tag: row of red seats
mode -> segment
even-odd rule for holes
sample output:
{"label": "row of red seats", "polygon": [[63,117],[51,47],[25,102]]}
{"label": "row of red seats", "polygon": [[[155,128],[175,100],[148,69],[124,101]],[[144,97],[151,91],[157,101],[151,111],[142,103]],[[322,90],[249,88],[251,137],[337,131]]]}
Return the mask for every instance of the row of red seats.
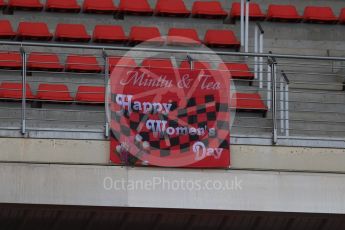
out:
{"label": "row of red seats", "polygon": [[[164,43],[165,41],[157,27],[149,27],[133,26],[128,37],[121,26],[117,25],[96,25],[93,34],[93,42],[112,43],[121,43],[130,42],[135,44],[147,41],[158,43]],[[40,22],[20,22],[16,33],[13,29],[9,20],[0,20],[0,38],[11,39],[16,37],[21,40],[52,40],[53,36],[46,23]],[[57,24],[55,32],[55,39],[59,41],[80,42],[87,42],[91,40],[91,36],[87,32],[85,26],[82,24]],[[237,49],[241,46],[232,30],[217,30],[211,29],[206,32],[203,42],[206,45],[213,47],[233,47]],[[167,39],[167,43],[171,45],[201,45],[202,41],[199,39],[199,35],[195,29],[185,28],[170,28]]]}
{"label": "row of red seats", "polygon": [[[190,12],[186,7],[183,0],[158,0],[154,11],[146,0],[121,0],[118,8],[114,5],[113,0],[85,0],[83,4],[83,11],[87,13],[113,13],[117,11],[125,13],[151,15],[154,13],[161,16],[180,16],[185,17],[191,14],[194,17],[221,18],[226,18],[228,14],[222,7],[221,3],[217,1],[195,1]],[[263,13],[259,5],[255,3],[250,3],[249,15],[251,19],[263,20],[267,18],[268,20],[299,21],[333,23],[338,22],[345,23],[345,8],[343,8],[339,17],[337,18],[330,7],[308,6],[304,10],[303,16],[299,15],[295,6],[291,5],[281,5],[273,4],[269,5],[267,16]],[[47,0],[46,5],[46,11],[80,12],[81,8],[78,4],[76,0]],[[13,9],[43,10],[44,5],[38,0],[10,0],[8,6]],[[233,19],[240,18],[240,2],[233,2],[229,16]],[[0,0],[0,8],[6,5],[4,0]]]}
{"label": "row of red seats", "polygon": [[[249,5],[249,18],[252,20],[263,20],[267,19],[269,21],[280,21],[299,22],[304,21],[304,22],[327,23],[335,23],[339,22],[341,23],[345,23],[345,8],[342,9],[339,17],[336,17],[331,7],[323,6],[309,6],[305,7],[304,11],[303,16],[299,15],[298,11],[294,5],[288,5],[270,4],[268,8],[267,14],[264,14],[259,5],[256,3],[251,2]],[[233,3],[230,15],[231,19],[236,19],[240,18],[241,12],[240,3]]]}
{"label": "row of red seats", "polygon": [[[58,102],[73,102],[82,103],[103,104],[105,101],[105,87],[101,86],[79,86],[76,94],[75,98],[72,97],[70,92],[68,88],[65,84],[53,84],[43,83],[38,86],[37,93],[38,94],[34,95],[29,84],[26,84],[26,99],[31,100],[47,101]],[[254,110],[262,112],[266,112],[267,108],[264,102],[261,97],[258,93],[237,93],[233,97],[232,105],[238,110],[245,111],[252,111]],[[0,99],[13,100],[18,100],[22,99],[22,83],[18,82],[2,82],[0,86]]]}
{"label": "row of red seats", "polygon": [[[299,22],[303,21],[305,22],[322,23],[335,23],[339,22],[341,23],[345,23],[345,8],[342,9],[339,18],[335,15],[331,7],[323,6],[309,6],[305,7],[304,11],[303,16],[300,15],[294,5],[286,5],[270,4],[268,8],[267,14],[264,14],[259,5],[251,2],[249,5],[249,18],[252,20],[258,20],[279,21]],[[241,13],[240,7],[240,3],[233,3],[230,15],[231,19],[236,19],[240,18]]]}
{"label": "row of red seats", "polygon": [[[104,103],[105,99],[105,87],[101,86],[79,86],[76,94],[75,98],[72,97],[69,90],[67,86],[63,84],[51,84],[45,83],[39,85],[36,96],[33,94],[31,88],[29,84],[26,84],[26,98],[29,100],[34,100],[53,101],[68,102],[75,101],[79,103]],[[17,100],[22,99],[22,83],[18,82],[3,82],[0,86],[0,99],[8,99]]]}
{"label": "row of red seats", "polygon": [[[118,11],[124,13],[132,14],[149,15],[155,14],[162,16],[179,16],[186,17],[192,14],[193,17],[225,18],[228,14],[222,7],[219,1],[194,1],[191,11],[187,9],[183,0],[158,0],[155,9],[152,9],[147,0],[120,0],[120,3],[118,7],[113,3],[113,0],[84,0],[82,8],[77,2],[77,0],[47,0],[45,7],[46,11],[70,12],[79,13],[83,8],[83,12],[90,13],[114,13]],[[10,0],[8,4],[9,8],[13,9],[36,10],[40,11],[43,10],[44,6],[39,0]],[[5,6],[4,0],[0,0],[0,6]]]}
{"label": "row of red seats", "polygon": [[[54,71],[62,71],[64,70],[74,72],[83,72],[98,73],[102,72],[103,68],[99,64],[96,57],[92,56],[80,55],[69,55],[66,60],[66,64],[65,67],[60,63],[58,55],[53,53],[46,53],[34,52],[29,55],[27,64],[28,70],[35,71],[35,70]],[[0,54],[0,68],[5,69],[21,69],[22,65],[21,54],[18,52],[4,52]]]}
{"label": "row of red seats", "polygon": [[[29,70],[33,71],[37,70],[52,71],[62,71],[64,70],[74,72],[89,72],[100,73],[104,69],[100,66],[96,57],[88,55],[71,55],[67,56],[65,68],[60,62],[58,55],[53,53],[45,53],[33,52],[28,55],[27,66]],[[224,71],[229,70],[234,79],[243,79],[254,80],[254,75],[250,71],[247,64],[239,63],[220,63],[218,69]],[[0,68],[7,69],[22,69],[22,62],[20,52],[0,52]],[[147,58],[142,61],[141,66],[147,68],[174,68],[174,67],[170,59],[163,59]],[[138,66],[134,59],[129,57],[109,57],[109,68],[111,72],[117,65],[122,66],[126,66],[134,68]],[[194,69],[213,69],[210,63],[203,61],[194,61]],[[182,61],[180,64],[180,68],[190,68],[190,65],[188,61]]]}

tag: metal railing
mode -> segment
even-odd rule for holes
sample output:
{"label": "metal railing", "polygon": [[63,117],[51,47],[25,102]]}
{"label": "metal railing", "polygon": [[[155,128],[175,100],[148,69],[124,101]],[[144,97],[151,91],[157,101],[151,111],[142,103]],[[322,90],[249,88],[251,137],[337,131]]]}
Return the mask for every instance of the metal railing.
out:
{"label": "metal railing", "polygon": [[[254,34],[254,53],[263,53],[264,47],[263,48],[264,38],[264,31],[260,23],[256,23]],[[263,78],[263,65],[259,63],[263,63],[263,57],[254,57],[254,68],[255,78],[258,79],[259,79],[259,88],[262,88],[263,86],[262,82]]]}
{"label": "metal railing", "polygon": [[[138,63],[144,59],[147,53],[155,53],[159,58],[163,54],[173,57],[175,61],[186,60],[189,55],[192,69],[194,60],[204,61],[197,55],[207,55],[206,61],[212,64],[214,69],[218,69],[219,57],[225,62],[238,63],[246,63],[250,66],[254,66],[253,71],[254,76],[263,76],[250,79],[239,78],[234,80],[237,92],[261,95],[261,99],[249,99],[263,102],[267,107],[267,116],[263,117],[253,112],[257,112],[256,108],[250,109],[236,113],[235,120],[231,130],[232,143],[244,144],[318,146],[322,146],[345,147],[345,93],[343,89],[344,84],[345,62],[345,57],[333,57],[290,55],[267,53],[215,52],[207,50],[191,50],[173,47],[144,47],[100,46],[46,43],[1,41],[0,45],[6,45],[21,52],[22,70],[0,70],[0,78],[1,82],[8,80],[22,82],[22,97],[20,105],[12,102],[0,101],[0,136],[14,136],[55,138],[102,139],[109,137],[109,125],[106,118],[104,106],[87,106],[78,104],[75,100],[69,104],[48,105],[41,108],[29,107],[28,102],[33,101],[26,98],[26,82],[35,87],[40,83],[44,82],[55,83],[63,83],[69,85],[71,95],[76,93],[76,86],[83,85],[106,85],[109,78],[109,56],[121,56],[128,51],[135,51],[137,56],[133,57]],[[103,69],[102,73],[88,73],[33,71],[28,71],[28,52],[50,48],[55,49],[62,62],[67,55],[81,51],[90,53],[97,58]],[[232,69],[233,76],[237,73],[248,73],[248,71]],[[68,48],[68,52],[61,51]]]}

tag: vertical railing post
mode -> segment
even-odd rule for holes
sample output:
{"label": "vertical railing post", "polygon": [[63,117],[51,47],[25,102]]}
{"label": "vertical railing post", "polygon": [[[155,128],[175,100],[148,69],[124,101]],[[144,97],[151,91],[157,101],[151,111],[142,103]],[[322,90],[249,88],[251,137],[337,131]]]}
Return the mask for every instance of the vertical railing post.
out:
{"label": "vertical railing post", "polygon": [[[109,83],[109,74],[110,70],[109,65],[109,58],[107,54],[103,48],[103,58],[105,63],[104,66],[104,82],[105,92],[107,92],[107,88]],[[105,126],[105,130],[104,134],[107,139],[109,136],[110,127],[109,124],[107,113],[107,106],[109,106],[109,102],[106,93],[105,95],[104,102],[105,108],[104,106],[105,112],[105,123],[104,128]]]}
{"label": "vertical railing post", "polygon": [[241,13],[240,17],[241,31],[241,46],[243,47],[244,45],[245,33],[244,29],[245,25],[244,26],[245,22],[245,18],[244,14],[245,10],[245,0],[241,0]]}
{"label": "vertical railing post", "polygon": [[[254,42],[254,52],[262,54],[263,52],[263,37],[264,31],[260,23],[256,23],[255,27]],[[263,69],[263,57],[254,56],[255,70],[254,68],[255,75],[255,79],[258,79],[259,77],[259,87],[260,89],[263,88],[263,73],[262,75]]]}
{"label": "vertical railing post", "polygon": [[[258,46],[258,51],[261,55],[263,52],[263,39],[264,31],[260,23],[256,23],[256,27],[259,33],[258,38],[255,38],[259,40],[257,42]],[[262,89],[263,87],[263,57],[259,57],[257,60],[258,64],[259,80],[259,88]]]}
{"label": "vertical railing post", "polygon": [[271,84],[272,72],[271,68],[270,59],[271,58],[267,57],[267,77],[266,81],[267,91],[267,105],[269,111],[271,108]]}
{"label": "vertical railing post", "polygon": [[288,137],[289,135],[289,91],[289,84],[290,82],[287,76],[283,70],[281,72],[282,83],[284,83],[283,90],[283,105],[281,105],[283,113],[284,125],[285,136]]}
{"label": "vertical railing post", "polygon": [[280,84],[278,85],[280,85],[279,89],[280,91],[279,95],[280,107],[280,126],[280,134],[283,134],[285,130],[285,97],[285,91],[284,93],[285,88],[284,81],[282,77],[279,78]]}
{"label": "vertical railing post", "polygon": [[246,0],[245,11],[246,12],[245,15],[245,52],[249,52],[249,6],[250,0]]}
{"label": "vertical railing post", "polygon": [[[263,57],[260,57],[259,60],[259,88],[262,89],[263,87]],[[263,52],[263,34],[265,33],[260,33],[259,38],[259,53],[262,54]]]}
{"label": "vertical railing post", "polygon": [[[259,37],[258,32],[259,34],[259,29],[257,25],[255,26],[254,39],[254,53],[257,54],[259,50],[258,43],[258,39]],[[255,79],[258,79],[258,56],[255,56],[254,59],[254,73]]]}
{"label": "vertical railing post", "polygon": [[278,128],[277,121],[277,87],[276,64],[275,57],[274,59],[273,57],[269,59],[269,63],[271,67],[271,77],[272,81],[271,94],[271,98],[272,106],[271,110],[272,114],[272,124],[273,128],[272,135],[272,143],[276,145],[278,137],[277,132],[277,126]]}
{"label": "vertical railing post", "polygon": [[23,47],[21,47],[20,52],[21,50],[22,64],[22,95],[21,120],[21,133],[24,135],[26,132],[26,84],[27,78],[26,80],[27,75],[26,70],[27,72],[27,56],[25,51]]}
{"label": "vertical railing post", "polygon": [[285,133],[286,137],[289,137],[290,133],[289,134],[290,129],[289,122],[289,85],[290,84],[286,83],[285,88],[285,105],[284,109],[285,113],[285,128],[286,132]]}

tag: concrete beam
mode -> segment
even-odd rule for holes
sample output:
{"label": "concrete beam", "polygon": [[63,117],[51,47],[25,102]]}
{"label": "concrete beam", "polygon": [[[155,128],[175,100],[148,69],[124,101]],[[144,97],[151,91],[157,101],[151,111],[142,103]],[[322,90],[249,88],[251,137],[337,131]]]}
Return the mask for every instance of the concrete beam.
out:
{"label": "concrete beam", "polygon": [[[233,170],[196,170],[149,168],[129,168],[114,166],[91,166],[33,164],[1,163],[0,168],[0,203],[48,204],[65,205],[129,207],[146,207],[163,208],[228,210],[286,212],[344,214],[345,210],[345,175],[339,174],[249,171]],[[121,181],[124,181],[125,186],[121,188]]]}
{"label": "concrete beam", "polygon": [[[345,149],[319,148],[288,147],[280,146],[264,146],[242,145],[231,145],[231,169],[271,170],[278,171],[298,171],[321,172],[328,172],[345,173]],[[69,164],[111,165],[109,158],[109,142],[105,141],[72,140],[50,139],[36,139],[14,138],[0,138],[0,162],[21,162],[44,163]]]}

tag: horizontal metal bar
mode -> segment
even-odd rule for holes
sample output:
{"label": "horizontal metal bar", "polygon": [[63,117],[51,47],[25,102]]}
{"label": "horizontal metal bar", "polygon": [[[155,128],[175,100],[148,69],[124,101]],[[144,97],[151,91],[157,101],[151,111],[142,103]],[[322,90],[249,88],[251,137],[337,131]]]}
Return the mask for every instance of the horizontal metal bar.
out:
{"label": "horizontal metal bar", "polygon": [[[291,102],[305,104],[313,104],[328,105],[344,105],[344,103],[340,102],[328,102],[312,101],[302,101],[292,100],[288,100],[288,102]],[[292,111],[294,111],[293,109]]]}
{"label": "horizontal metal bar", "polygon": [[[345,133],[345,130],[340,130],[342,131],[336,130],[328,130],[312,129],[300,129],[290,128],[287,130],[294,131],[310,132],[317,132],[332,133]],[[345,138],[344,139],[345,141]]]}
{"label": "horizontal metal bar", "polygon": [[[252,117],[247,117],[236,115],[234,119],[235,123],[237,118],[238,119],[251,120],[266,119],[268,118],[256,117],[258,116]],[[271,120],[270,118],[269,120]]]}
{"label": "horizontal metal bar", "polygon": [[0,45],[6,45],[29,46],[53,47],[64,48],[69,48],[90,49],[109,50],[132,51],[155,52],[165,52],[182,53],[199,54],[222,55],[243,56],[256,57],[254,56],[261,57],[273,57],[277,58],[298,59],[325,60],[345,61],[345,57],[329,57],[321,56],[299,55],[276,54],[262,53],[256,53],[246,52],[248,53],[240,52],[224,52],[216,51],[194,50],[185,49],[167,48],[157,48],[135,47],[108,46],[96,45],[80,45],[76,44],[54,43],[28,42],[24,42],[8,41],[0,40]]}
{"label": "horizontal metal bar", "polygon": [[[309,89],[305,91],[298,91],[290,88],[288,92],[290,92],[292,94],[302,94],[300,93],[311,95],[329,95],[333,96],[338,95],[343,95],[344,97],[345,93],[342,91],[329,91],[321,92],[321,90],[316,92],[309,91],[311,90]],[[285,92],[287,91],[281,90],[281,92]]]}
{"label": "horizontal metal bar", "polygon": [[95,123],[104,124],[104,120],[100,121],[90,120],[70,120],[54,119],[45,119],[33,118],[28,116],[26,119],[28,121],[38,121],[55,122],[63,122],[64,124],[69,123],[86,123],[90,124]]}
{"label": "horizontal metal bar", "polygon": [[[337,125],[341,124],[341,125],[345,124],[345,120],[344,122],[339,121],[335,121],[319,120],[314,120],[298,119],[287,119],[290,121],[295,122],[313,123],[324,123],[332,125]],[[277,118],[277,120],[288,120],[284,118],[283,118]]]}
{"label": "horizontal metal bar", "polygon": [[[95,111],[91,110],[78,109],[80,110],[74,109],[75,110],[71,109],[41,109],[27,108],[27,111],[42,112],[69,112],[67,113],[71,112],[75,112],[75,113],[77,112],[88,113],[86,114],[90,113],[103,114],[106,112],[103,110],[99,110]],[[103,105],[102,106],[103,108]]]}
{"label": "horizontal metal bar", "polygon": [[312,75],[321,76],[319,75],[326,76],[338,76],[338,74],[336,73],[324,73],[310,72],[294,71],[290,71],[286,70],[285,73],[289,74],[302,75],[302,74],[305,75],[314,76]]}
{"label": "horizontal metal bar", "polygon": [[266,127],[252,126],[240,126],[235,125],[231,126],[231,128],[235,127],[244,128],[251,128],[266,129],[272,129],[272,127]]}
{"label": "horizontal metal bar", "polygon": [[[312,140],[319,141],[330,141],[328,142],[337,141],[335,142],[340,141],[344,142],[344,139],[335,137],[316,137],[318,136],[312,137],[300,136],[297,135],[295,136],[288,137],[284,136],[280,137],[283,139],[298,140],[298,139],[301,140],[308,141]],[[345,143],[343,143],[344,144],[345,146]]]}
{"label": "horizontal metal bar", "polygon": [[[299,113],[307,113],[322,114],[335,114],[333,113],[342,114],[340,115],[344,114],[345,116],[345,112],[331,111],[323,111],[307,110],[292,110],[294,111],[289,110],[290,112]],[[286,111],[288,110],[281,109],[279,110],[277,111]]]}
{"label": "horizontal metal bar", "polygon": [[21,129],[20,127],[0,127],[0,130],[10,130],[17,131]]}
{"label": "horizontal metal bar", "polygon": [[[103,110],[95,110],[77,109],[45,109],[39,108],[41,109],[35,108],[27,108],[26,111],[41,112],[60,112],[75,113],[80,112],[88,114],[90,113],[95,114],[103,114],[106,112]],[[21,112],[21,108],[0,107],[0,111],[3,110],[9,111],[10,110],[19,112],[20,110]],[[101,105],[102,107],[104,106],[102,105]]]}
{"label": "horizontal metal bar", "polygon": [[[85,85],[100,86],[104,86],[104,84],[91,82],[81,81],[61,81],[61,78],[60,81],[50,81],[34,80],[30,79],[27,83],[49,83],[66,84],[78,85],[82,84]],[[105,80],[102,78],[98,78],[93,80],[100,80],[100,82]],[[77,78],[76,80],[78,80]]]}

